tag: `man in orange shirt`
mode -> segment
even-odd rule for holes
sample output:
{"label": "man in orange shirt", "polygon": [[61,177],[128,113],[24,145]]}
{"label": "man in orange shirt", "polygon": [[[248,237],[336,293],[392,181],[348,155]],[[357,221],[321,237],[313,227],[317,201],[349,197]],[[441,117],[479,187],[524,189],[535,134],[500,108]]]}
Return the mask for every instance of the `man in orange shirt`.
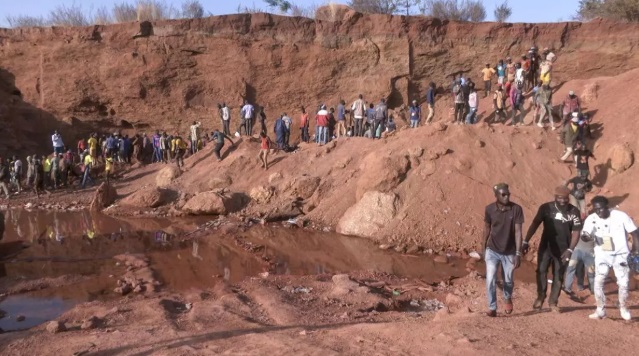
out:
{"label": "man in orange shirt", "polygon": [[483,79],[484,83],[484,98],[488,96],[491,91],[491,86],[492,76],[496,73],[494,69],[490,67],[490,63],[486,63],[486,67],[482,70]]}

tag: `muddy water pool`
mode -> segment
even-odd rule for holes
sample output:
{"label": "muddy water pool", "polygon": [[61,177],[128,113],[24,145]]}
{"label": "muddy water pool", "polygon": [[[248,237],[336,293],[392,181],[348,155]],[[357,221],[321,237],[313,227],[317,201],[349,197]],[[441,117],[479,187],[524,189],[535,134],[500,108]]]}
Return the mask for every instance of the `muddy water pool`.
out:
{"label": "muddy water pool", "polygon": [[[121,219],[85,211],[65,212],[9,210],[5,212],[6,231],[0,247],[0,310],[0,327],[6,330],[25,329],[56,317],[77,303],[114,298],[115,276],[124,269],[112,257],[121,254],[143,254],[150,259],[150,266],[165,288],[177,291],[209,288],[223,280],[233,283],[266,272],[273,274],[307,275],[327,273],[345,273],[357,270],[370,270],[402,276],[419,278],[432,283],[452,277],[459,277],[466,274],[463,261],[454,265],[436,263],[426,255],[412,256],[381,250],[369,240],[302,229],[287,228],[280,224],[269,226],[256,225],[249,227],[242,223],[218,220],[212,217],[188,218],[151,218]],[[43,286],[21,293],[7,293],[15,283],[41,280]],[[26,317],[24,321],[17,321],[18,316]]]}

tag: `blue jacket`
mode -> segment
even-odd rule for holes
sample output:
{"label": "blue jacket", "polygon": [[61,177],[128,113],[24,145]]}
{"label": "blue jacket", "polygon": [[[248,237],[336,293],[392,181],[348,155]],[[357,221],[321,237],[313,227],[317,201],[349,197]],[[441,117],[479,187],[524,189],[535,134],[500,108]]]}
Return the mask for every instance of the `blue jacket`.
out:
{"label": "blue jacket", "polygon": [[433,88],[429,88],[428,93],[427,91],[427,96],[426,100],[429,105],[434,105],[435,101],[435,91]]}

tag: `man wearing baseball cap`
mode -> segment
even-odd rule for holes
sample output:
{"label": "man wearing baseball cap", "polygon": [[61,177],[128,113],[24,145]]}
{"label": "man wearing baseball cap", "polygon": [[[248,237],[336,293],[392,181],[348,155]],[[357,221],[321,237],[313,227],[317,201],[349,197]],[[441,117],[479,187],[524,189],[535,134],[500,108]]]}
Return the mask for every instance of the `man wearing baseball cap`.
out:
{"label": "man wearing baseball cap", "polygon": [[558,299],[561,292],[566,267],[577,244],[582,225],[579,209],[568,203],[570,191],[567,187],[562,185],[557,187],[554,192],[554,201],[548,202],[541,205],[528,230],[521,249],[524,256],[529,250],[529,243],[539,227],[543,223],[543,231],[538,249],[537,270],[537,291],[538,295],[533,305],[533,309],[540,310],[546,297],[548,281],[548,270],[552,265],[553,271],[552,287],[549,298],[549,305],[552,311],[559,312]]}
{"label": "man wearing baseball cap", "polygon": [[493,186],[493,190],[496,201],[485,207],[483,246],[484,258],[486,265],[486,282],[488,305],[487,316],[494,318],[497,314],[496,281],[498,266],[501,265],[503,280],[504,301],[505,305],[504,312],[511,315],[513,309],[512,297],[514,285],[513,278],[514,270],[520,266],[522,235],[522,227],[524,220],[524,215],[521,206],[510,201],[509,185],[505,183],[499,183]]}

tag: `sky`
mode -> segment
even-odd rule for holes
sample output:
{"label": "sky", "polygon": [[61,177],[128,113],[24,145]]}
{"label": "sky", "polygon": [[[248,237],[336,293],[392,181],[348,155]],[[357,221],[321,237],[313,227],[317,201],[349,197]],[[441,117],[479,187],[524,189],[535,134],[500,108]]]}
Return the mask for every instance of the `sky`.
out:
{"label": "sky", "polygon": [[[509,4],[514,12],[508,22],[547,22],[570,21],[578,6],[579,0],[510,0]],[[104,6],[109,7],[116,3],[128,2],[132,3],[136,0],[118,0],[114,1],[98,0],[0,0],[0,26],[7,26],[6,16],[26,15],[35,16],[46,16],[51,9],[61,4],[71,5],[80,4],[85,9],[90,10]],[[252,8],[257,7],[267,10],[267,5],[261,0],[200,0],[207,12],[217,15],[236,13],[239,6]],[[505,0],[483,0],[488,14],[487,20],[492,22],[494,8]],[[314,4],[322,4],[328,2],[323,0],[289,0],[294,3],[301,6],[310,6]],[[164,0],[178,8],[182,1],[178,0]],[[346,0],[333,0],[337,3],[346,3]]]}

